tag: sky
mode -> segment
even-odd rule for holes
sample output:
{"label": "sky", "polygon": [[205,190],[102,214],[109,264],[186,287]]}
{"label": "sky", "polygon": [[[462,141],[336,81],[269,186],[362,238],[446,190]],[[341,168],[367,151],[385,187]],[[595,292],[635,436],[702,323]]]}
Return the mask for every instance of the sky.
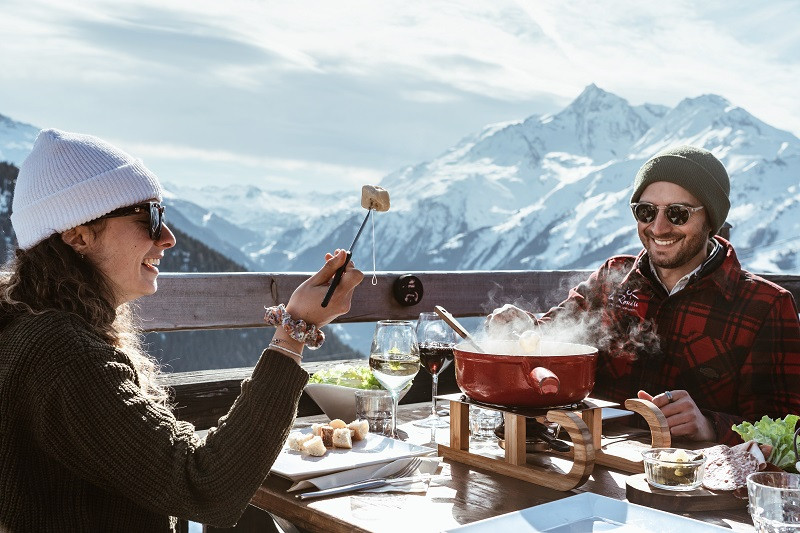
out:
{"label": "sky", "polygon": [[800,136],[800,1],[753,2],[748,0],[647,2],[635,1],[388,0],[267,2],[254,0],[80,0],[1,0],[0,17],[0,114],[24,123],[98,135],[140,158],[166,183],[188,186],[227,184],[328,192],[355,190],[405,166],[431,160],[485,125],[560,111],[592,83],[635,104],[650,103],[673,106],[683,99],[716,93],[770,124]]}

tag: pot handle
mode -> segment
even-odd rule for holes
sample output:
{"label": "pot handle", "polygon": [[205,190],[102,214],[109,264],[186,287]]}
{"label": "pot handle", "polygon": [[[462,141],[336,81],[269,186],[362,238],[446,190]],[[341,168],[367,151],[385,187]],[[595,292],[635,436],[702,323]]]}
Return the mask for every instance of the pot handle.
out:
{"label": "pot handle", "polygon": [[529,383],[541,394],[545,395],[558,393],[560,388],[560,381],[557,375],[547,368],[541,367],[534,367],[529,374]]}

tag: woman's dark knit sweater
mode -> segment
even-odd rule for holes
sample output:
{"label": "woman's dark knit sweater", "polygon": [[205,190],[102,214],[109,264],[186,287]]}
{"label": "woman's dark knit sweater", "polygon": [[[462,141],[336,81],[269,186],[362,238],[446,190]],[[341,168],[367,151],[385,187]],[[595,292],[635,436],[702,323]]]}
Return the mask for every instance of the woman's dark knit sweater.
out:
{"label": "woman's dark knit sweater", "polygon": [[280,451],[296,413],[296,406],[309,375],[289,358],[266,349],[228,414],[202,439],[196,437],[193,425],[176,420],[171,410],[142,396],[135,372],[128,357],[93,334],[80,319],[64,313],[49,312],[42,315],[18,317],[0,332],[0,531],[115,531],[170,531],[175,525],[174,516],[222,527],[235,524]]}

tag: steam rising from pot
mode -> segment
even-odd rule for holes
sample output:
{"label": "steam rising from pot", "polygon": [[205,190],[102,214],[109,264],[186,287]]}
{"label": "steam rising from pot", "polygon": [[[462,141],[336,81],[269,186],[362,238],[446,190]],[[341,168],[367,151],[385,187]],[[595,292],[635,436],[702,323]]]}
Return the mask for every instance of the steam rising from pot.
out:
{"label": "steam rising from pot", "polygon": [[[621,294],[612,293],[604,304],[596,308],[590,306],[588,298],[582,301],[586,308],[580,306],[573,301],[566,300],[559,305],[553,316],[537,321],[527,314],[515,308],[536,312],[541,310],[520,297],[515,299],[507,298],[514,304],[507,303],[503,305],[496,301],[498,292],[503,292],[499,286],[489,293],[489,304],[495,310],[484,324],[483,329],[475,335],[479,341],[488,342],[495,340],[518,340],[523,336],[538,334],[543,342],[554,341],[591,345],[613,357],[624,357],[630,359],[658,354],[660,350],[660,343],[653,321],[643,319],[635,312],[638,302],[634,293],[627,291]],[[588,294],[583,283],[571,291]],[[521,353],[536,353],[520,347]],[[613,280],[608,280],[614,286],[621,286]]]}

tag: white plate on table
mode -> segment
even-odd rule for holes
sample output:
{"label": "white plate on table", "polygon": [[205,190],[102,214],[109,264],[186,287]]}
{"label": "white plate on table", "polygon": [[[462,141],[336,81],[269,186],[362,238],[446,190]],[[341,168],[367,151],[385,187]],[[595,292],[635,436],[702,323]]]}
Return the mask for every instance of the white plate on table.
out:
{"label": "white plate on table", "polygon": [[532,532],[566,533],[601,532],[600,531],[665,533],[678,531],[707,532],[732,531],[726,528],[658,510],[590,493],[584,493],[567,498],[465,525],[448,531],[454,533],[495,533],[499,531],[519,533]]}
{"label": "white plate on table", "polygon": [[[420,446],[393,439],[382,435],[370,433],[365,440],[353,442],[353,449],[330,448],[323,457],[315,457],[291,450],[286,445],[272,466],[271,473],[296,481],[302,480],[356,467],[378,464],[408,457],[431,454],[433,449]],[[311,432],[307,428],[304,433]]]}

